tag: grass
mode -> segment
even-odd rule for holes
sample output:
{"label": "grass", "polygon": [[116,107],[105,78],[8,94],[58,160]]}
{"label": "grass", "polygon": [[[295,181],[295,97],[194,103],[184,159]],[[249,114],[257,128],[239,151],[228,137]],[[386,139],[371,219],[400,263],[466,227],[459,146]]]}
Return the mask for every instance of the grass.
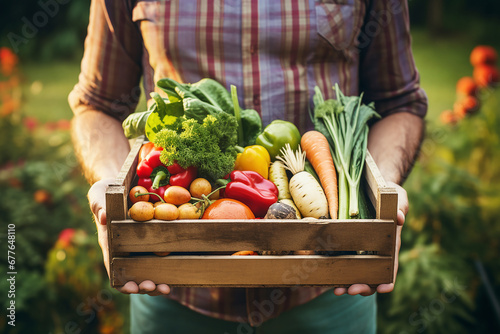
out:
{"label": "grass", "polygon": [[[53,62],[40,65],[35,63],[20,64],[23,75],[23,85],[22,85],[24,100],[24,112],[29,116],[35,117],[43,123],[56,121],[62,119],[71,119],[73,115],[68,103],[68,96],[74,86],[78,81],[78,77],[80,70],[80,62]],[[145,109],[145,99],[142,95],[138,108]]]}

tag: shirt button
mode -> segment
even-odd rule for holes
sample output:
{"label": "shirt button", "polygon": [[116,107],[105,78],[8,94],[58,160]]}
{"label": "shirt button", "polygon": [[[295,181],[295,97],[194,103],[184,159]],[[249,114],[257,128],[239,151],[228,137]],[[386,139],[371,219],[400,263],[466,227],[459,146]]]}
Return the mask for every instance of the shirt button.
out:
{"label": "shirt button", "polygon": [[253,54],[257,52],[258,48],[258,46],[254,44],[253,43],[250,47],[250,53]]}

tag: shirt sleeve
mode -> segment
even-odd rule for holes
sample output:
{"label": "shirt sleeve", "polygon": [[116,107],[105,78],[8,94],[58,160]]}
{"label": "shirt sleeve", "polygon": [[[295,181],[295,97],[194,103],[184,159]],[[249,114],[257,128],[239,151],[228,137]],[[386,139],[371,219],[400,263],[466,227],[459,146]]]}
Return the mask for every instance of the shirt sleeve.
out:
{"label": "shirt sleeve", "polygon": [[90,16],[87,36],[85,41],[84,52],[79,80],[69,95],[69,103],[75,115],[82,113],[88,110],[98,110],[122,121],[135,109],[141,93],[140,82],[141,74],[142,40],[139,30],[132,20],[131,15],[131,5],[129,1],[98,0],[92,0],[90,8]]}
{"label": "shirt sleeve", "polygon": [[423,118],[427,111],[427,97],[420,85],[420,77],[416,68],[411,48],[411,41],[407,0],[374,0],[369,2],[366,13],[365,22],[359,37],[360,63],[360,91],[364,92],[364,98],[367,102],[374,101],[378,112],[384,117],[397,112],[409,112]]}

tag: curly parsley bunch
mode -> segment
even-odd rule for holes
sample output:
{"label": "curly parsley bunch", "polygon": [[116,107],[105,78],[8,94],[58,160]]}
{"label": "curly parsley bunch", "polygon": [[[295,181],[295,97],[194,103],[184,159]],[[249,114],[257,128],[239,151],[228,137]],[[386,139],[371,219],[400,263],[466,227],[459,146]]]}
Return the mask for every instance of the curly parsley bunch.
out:
{"label": "curly parsley bunch", "polygon": [[218,113],[218,114],[206,116],[201,123],[192,118],[187,118],[183,115],[177,119],[174,125],[169,128],[165,128],[158,132],[154,140],[155,145],[163,147],[164,149],[161,154],[160,159],[165,165],[170,165],[175,161],[184,168],[191,166],[197,167],[199,176],[214,180],[221,178],[233,170],[237,152],[235,147],[237,144],[237,131],[238,125],[234,116],[226,113]]}

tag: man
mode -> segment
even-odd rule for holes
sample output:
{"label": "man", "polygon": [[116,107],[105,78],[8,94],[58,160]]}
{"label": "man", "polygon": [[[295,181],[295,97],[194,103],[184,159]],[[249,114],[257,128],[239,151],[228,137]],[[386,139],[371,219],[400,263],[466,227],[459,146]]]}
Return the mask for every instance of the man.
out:
{"label": "man", "polygon": [[[96,0],[92,2],[89,28],[79,81],[68,98],[75,115],[73,122],[73,141],[87,178],[92,185],[88,197],[96,222],[100,244],[107,268],[107,234],[104,197],[106,187],[116,176],[129,150],[129,144],[123,134],[120,122],[134,110],[138,98],[139,82],[142,75],[145,93],[153,91],[155,82],[165,76],[181,82],[195,82],[204,77],[214,78],[227,87],[237,85],[241,106],[258,110],[265,125],[274,119],[284,119],[294,122],[302,132],[312,127],[307,111],[311,100],[314,86],[318,85],[328,99],[334,96],[331,87],[337,82],[345,95],[356,95],[363,92],[366,102],[375,101],[377,111],[384,117],[371,127],[368,146],[384,177],[399,193],[397,248],[399,253],[400,233],[408,207],[406,192],[400,185],[410,170],[422,139],[427,102],[425,94],[419,87],[419,78],[411,52],[407,3],[399,0],[331,1],[302,0],[262,1],[114,1]],[[374,332],[376,310],[374,289],[362,284],[331,290],[319,288],[282,289],[283,302],[266,311],[261,308],[270,297],[268,290],[180,288],[172,289],[163,284],[147,281],[138,283],[128,282],[120,291],[131,294],[132,332],[221,332],[250,333],[254,331],[276,333]],[[377,286],[378,293],[392,292],[393,283]],[[251,316],[259,311],[261,321]]]}

